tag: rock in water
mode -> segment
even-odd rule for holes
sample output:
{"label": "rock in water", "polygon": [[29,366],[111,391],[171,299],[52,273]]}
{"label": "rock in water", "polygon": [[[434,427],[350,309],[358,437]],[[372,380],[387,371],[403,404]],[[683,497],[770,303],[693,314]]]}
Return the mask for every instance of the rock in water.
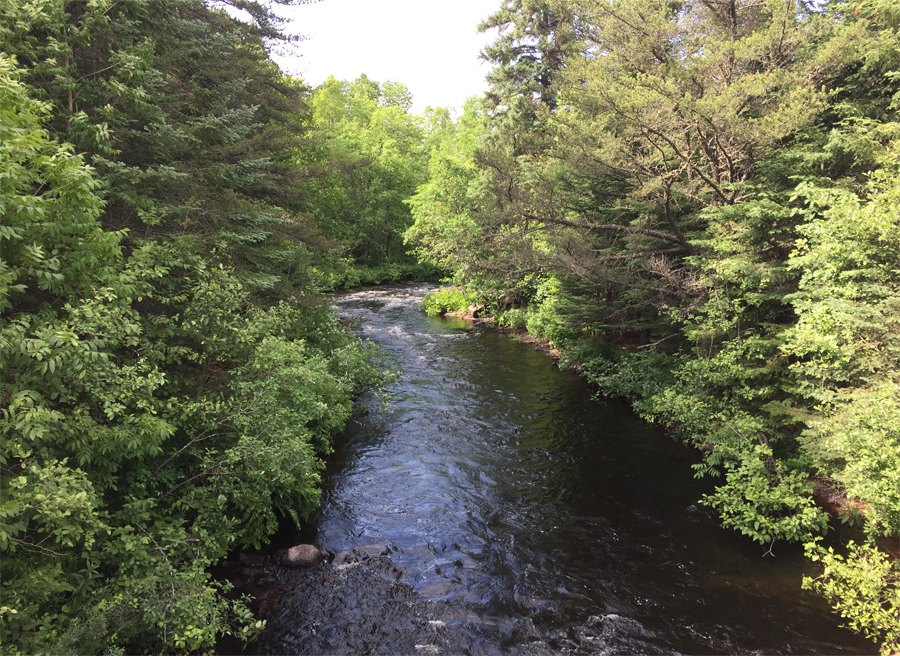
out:
{"label": "rock in water", "polygon": [[389,550],[386,544],[378,543],[366,545],[356,546],[352,551],[353,553],[363,558],[367,558],[380,556],[389,554]]}
{"label": "rock in water", "polygon": [[265,566],[266,562],[263,556],[249,554],[242,552],[239,555],[239,562],[246,567],[251,567],[256,568]]}
{"label": "rock in water", "polygon": [[342,551],[336,555],[332,563],[333,568],[347,567],[359,561],[358,557],[350,551]]}
{"label": "rock in water", "polygon": [[310,567],[323,562],[326,558],[325,554],[312,545],[306,544],[302,544],[293,547],[284,552],[281,558],[281,564],[285,566],[294,567]]}

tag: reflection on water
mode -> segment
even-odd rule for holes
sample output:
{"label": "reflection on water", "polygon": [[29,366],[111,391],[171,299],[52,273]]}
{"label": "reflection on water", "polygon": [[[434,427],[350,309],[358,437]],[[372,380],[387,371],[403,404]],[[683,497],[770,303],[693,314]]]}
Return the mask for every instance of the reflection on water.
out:
{"label": "reflection on water", "polygon": [[[483,636],[479,644],[514,649],[503,623],[527,619],[529,628],[518,641],[588,652],[621,651],[707,653],[861,653],[873,648],[837,625],[820,601],[800,591],[800,580],[806,566],[799,549],[784,547],[764,558],[759,547],[720,527],[707,510],[696,503],[709,484],[692,479],[693,453],[635,417],[621,404],[597,402],[581,379],[555,368],[548,357],[509,337],[456,320],[429,318],[417,310],[425,286],[406,286],[356,292],[336,299],[340,314],[362,316],[362,336],[379,342],[404,364],[386,410],[361,413],[338,444],[326,477],[322,508],[307,530],[307,538],[336,553],[361,545],[387,544],[400,581],[410,585],[417,599],[458,611],[457,629]],[[301,650],[304,639],[295,604],[284,604],[269,620],[281,643],[267,645],[268,650]],[[390,643],[375,647],[391,654]],[[569,642],[549,639],[565,634]]]}

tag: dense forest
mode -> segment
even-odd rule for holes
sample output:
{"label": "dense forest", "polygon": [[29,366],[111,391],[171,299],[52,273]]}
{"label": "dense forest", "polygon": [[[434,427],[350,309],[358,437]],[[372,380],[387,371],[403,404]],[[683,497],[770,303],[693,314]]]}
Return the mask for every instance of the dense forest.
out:
{"label": "dense forest", "polygon": [[[427,312],[477,311],[552,342],[605,395],[629,398],[638,413],[704,454],[694,475],[713,477],[718,487],[703,500],[723,522],[771,550],[778,540],[800,542],[821,569],[803,585],[825,596],[847,626],[876,640],[885,654],[900,651],[900,63],[900,8],[894,0],[810,3],[794,0],[504,0],[480,27],[498,36],[482,55],[493,67],[485,97],[469,99],[458,116],[441,107],[413,115],[411,90],[395,81],[330,79],[316,88],[281,72],[269,54],[285,41],[276,6],[303,0],[0,0],[0,548],[3,552],[0,627],[3,653],[208,652],[224,634],[250,641],[266,627],[209,569],[237,549],[263,546],[281,523],[300,524],[318,506],[320,473],[358,392],[395,376],[390,360],[336,317],[325,292],[389,280],[439,280],[453,283],[425,299]],[[820,544],[830,521],[823,504],[857,531],[858,540],[840,551]]]}

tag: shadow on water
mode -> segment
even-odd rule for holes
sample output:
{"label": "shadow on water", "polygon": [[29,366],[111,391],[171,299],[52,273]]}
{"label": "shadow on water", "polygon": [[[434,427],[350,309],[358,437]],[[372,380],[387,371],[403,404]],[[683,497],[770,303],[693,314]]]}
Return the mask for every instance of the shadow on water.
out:
{"label": "shadow on water", "polygon": [[710,483],[691,478],[696,453],[673,442],[656,427],[639,420],[622,404],[595,401],[583,380],[555,368],[549,358],[503,334],[455,320],[426,318],[416,307],[427,288],[416,285],[361,291],[336,298],[340,314],[362,316],[362,336],[379,342],[403,363],[404,371],[383,411],[364,398],[345,435],[337,443],[325,477],[322,507],[298,538],[335,553],[357,549],[357,561],[339,567],[326,563],[306,571],[264,567],[234,578],[238,587],[262,593],[258,603],[270,630],[248,649],[261,653],[672,653],[872,653],[872,645],[838,627],[821,600],[800,591],[800,578],[809,571],[799,548],[783,547],[767,558],[758,546],[718,526],[715,518],[697,502]]}

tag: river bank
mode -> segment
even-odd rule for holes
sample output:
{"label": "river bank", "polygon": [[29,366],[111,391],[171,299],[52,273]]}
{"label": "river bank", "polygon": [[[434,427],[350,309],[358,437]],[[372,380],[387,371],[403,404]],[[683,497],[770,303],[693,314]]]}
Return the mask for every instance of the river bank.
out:
{"label": "river bank", "polygon": [[[529,333],[527,329],[508,326],[498,325],[496,318],[485,312],[484,305],[473,305],[464,310],[448,310],[437,315],[469,322],[474,327],[485,327],[510,336],[519,342],[533,346],[536,351],[546,354],[557,366],[580,375],[585,373],[585,368],[563,349],[552,344],[549,339]],[[834,481],[826,477],[816,477],[810,481],[813,485],[812,497],[816,505],[828,514],[830,520],[846,522],[848,517],[856,524],[862,521],[866,512],[866,505],[847,496]],[[645,347],[630,339],[620,339],[611,343],[611,347],[627,351]],[[882,540],[891,556],[897,557],[897,551],[892,542]],[[663,429],[670,433],[675,433],[676,426],[663,424]],[[631,404],[636,399],[625,397],[618,397],[621,401]],[[711,447],[705,442],[698,446],[702,449]],[[429,294],[441,290],[437,288],[429,290]],[[593,383],[586,379],[587,384]]]}

